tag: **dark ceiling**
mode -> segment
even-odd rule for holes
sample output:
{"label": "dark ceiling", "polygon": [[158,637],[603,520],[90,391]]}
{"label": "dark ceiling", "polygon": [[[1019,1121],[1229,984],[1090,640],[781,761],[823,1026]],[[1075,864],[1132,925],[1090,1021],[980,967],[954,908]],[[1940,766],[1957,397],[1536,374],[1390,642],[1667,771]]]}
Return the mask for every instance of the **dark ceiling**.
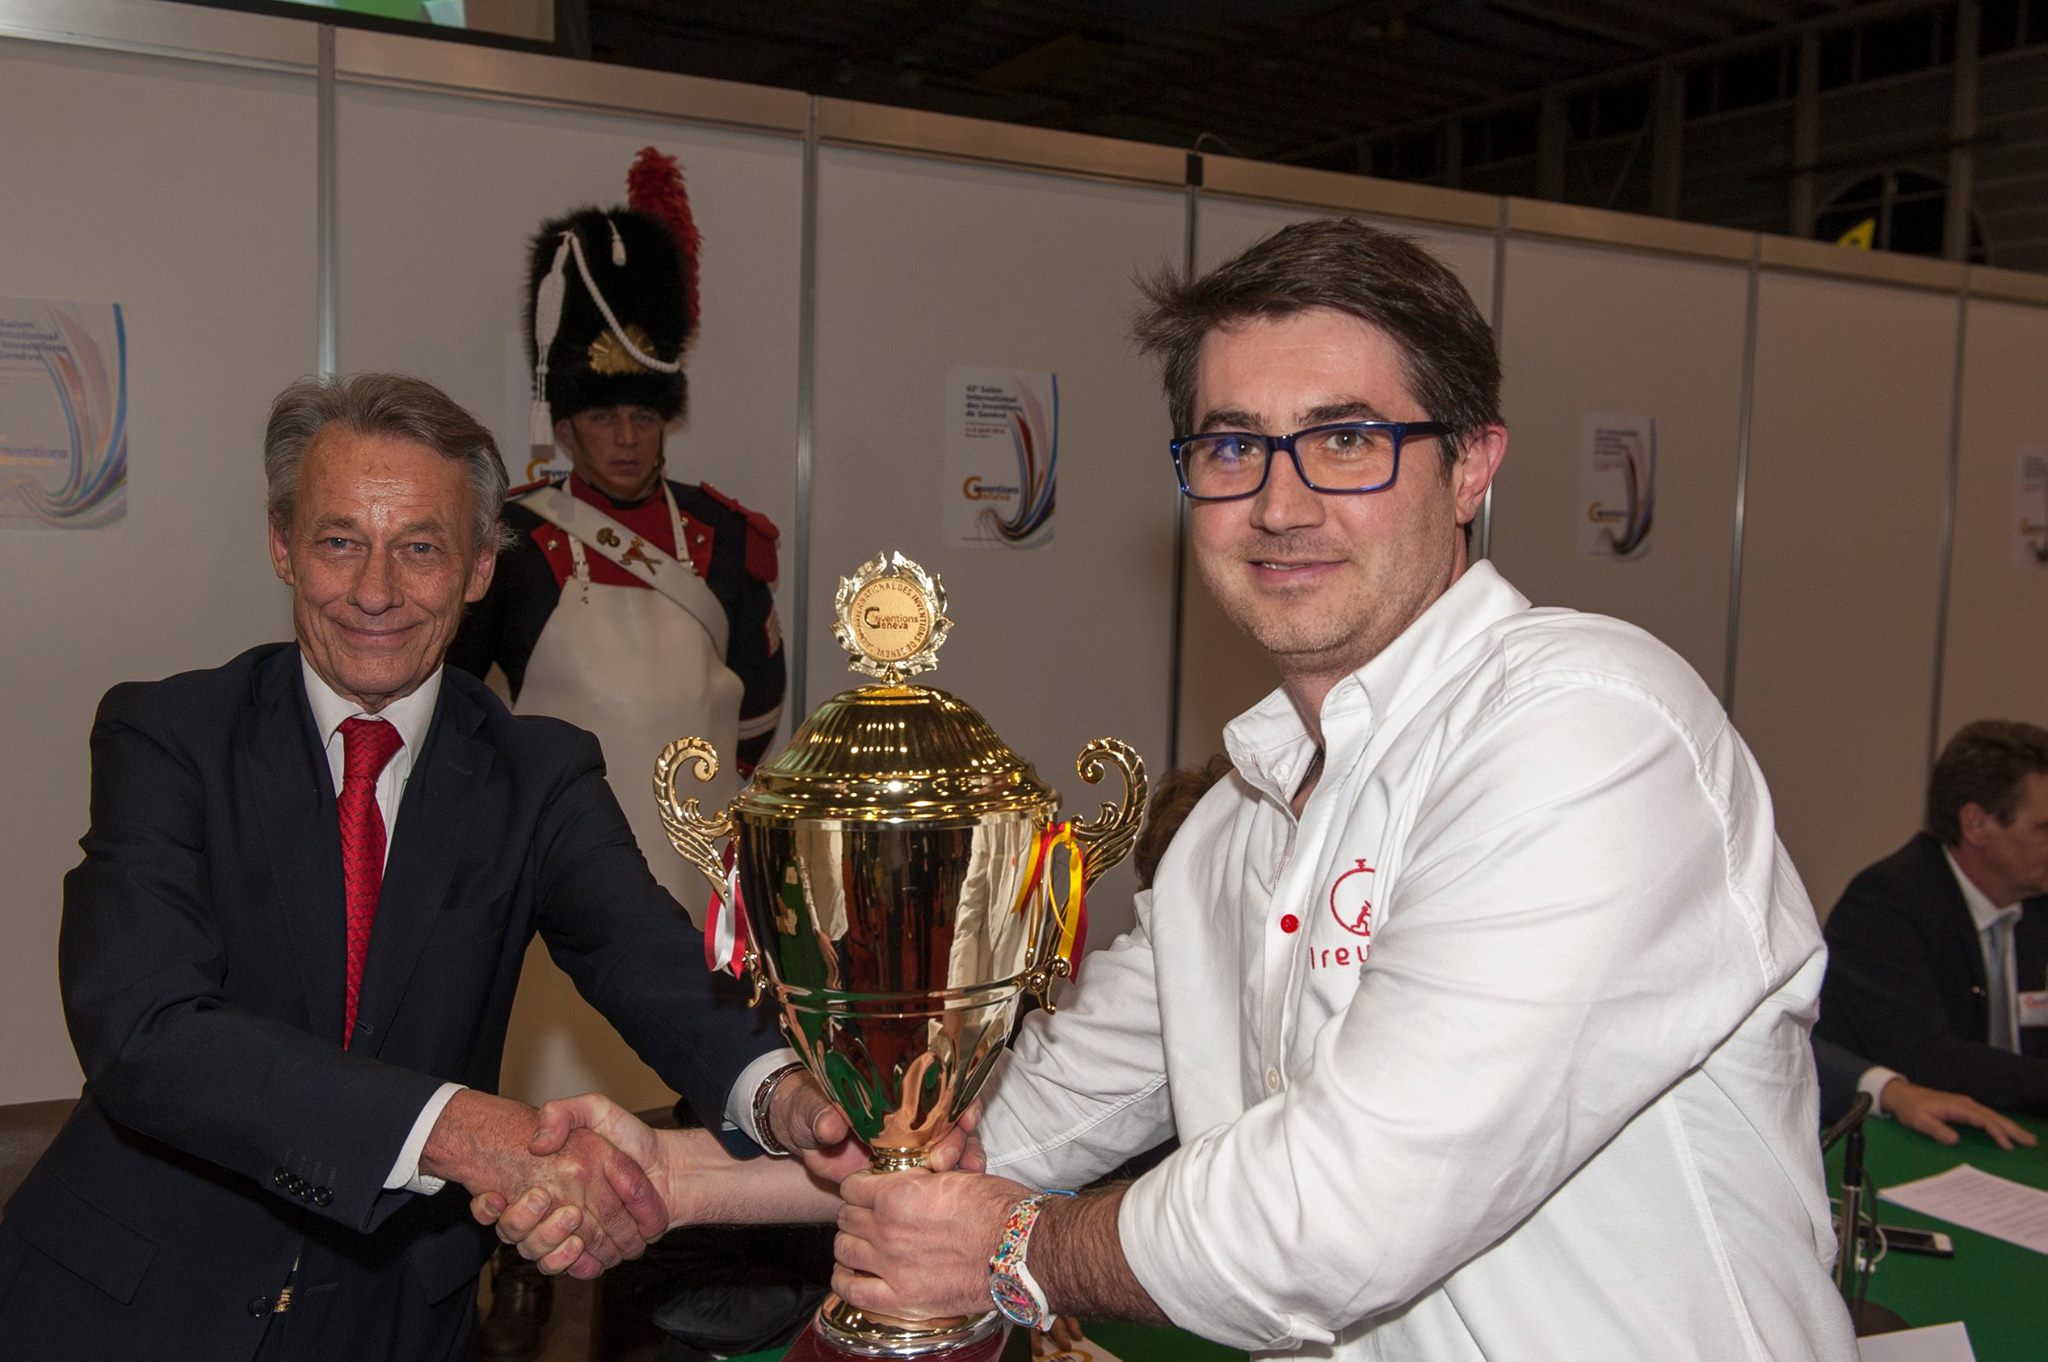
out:
{"label": "dark ceiling", "polygon": [[1899,0],[1556,0],[1118,0],[1094,4],[1055,0],[587,0],[591,56],[601,60],[1048,128],[1223,151],[1259,159],[1317,163],[1367,137],[1569,83],[1728,46],[1841,15],[1903,11]]}

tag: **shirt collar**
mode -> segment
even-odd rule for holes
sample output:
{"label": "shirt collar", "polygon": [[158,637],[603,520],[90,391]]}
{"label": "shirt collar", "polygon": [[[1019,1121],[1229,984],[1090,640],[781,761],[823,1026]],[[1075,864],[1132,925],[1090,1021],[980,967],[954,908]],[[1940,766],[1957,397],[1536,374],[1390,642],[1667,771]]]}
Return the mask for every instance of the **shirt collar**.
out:
{"label": "shirt collar", "polygon": [[2000,921],[2020,916],[2022,905],[2017,903],[2002,906],[1994,905],[1961,868],[1948,848],[1943,848],[1944,857],[1960,889],[1976,930],[1981,934],[1989,930]]}
{"label": "shirt collar", "polygon": [[[442,668],[437,669],[412,693],[388,704],[373,717],[390,721],[397,730],[407,752],[416,757],[432,718],[442,681]],[[301,650],[302,676],[322,746],[328,747],[343,722],[350,718],[367,714],[360,706],[340,696],[319,676]]]}
{"label": "shirt collar", "polygon": [[[1340,680],[1324,699],[1321,718],[1326,743],[1366,733],[1420,689],[1433,691],[1443,663],[1500,620],[1529,608],[1530,602],[1510,585],[1487,560],[1474,563],[1408,627],[1363,667]],[[1250,782],[1286,803],[1305,775],[1315,753],[1306,728],[1283,689],[1277,689],[1225,727],[1225,745],[1235,765]]]}

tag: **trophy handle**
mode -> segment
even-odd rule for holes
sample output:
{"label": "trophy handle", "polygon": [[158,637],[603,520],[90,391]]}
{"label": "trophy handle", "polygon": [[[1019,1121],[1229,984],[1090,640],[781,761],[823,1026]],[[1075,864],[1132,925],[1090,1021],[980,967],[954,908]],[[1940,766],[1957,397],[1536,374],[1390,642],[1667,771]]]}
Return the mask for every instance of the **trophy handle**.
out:
{"label": "trophy handle", "polygon": [[685,761],[693,762],[699,783],[715,779],[719,766],[716,750],[708,740],[690,735],[670,742],[659,755],[654,772],[654,795],[662,822],[675,851],[705,876],[715,893],[722,897],[727,889],[725,873],[713,843],[730,835],[733,824],[731,805],[710,816],[702,815],[697,797],[679,798],[676,786]]}
{"label": "trophy handle", "polygon": [[1102,781],[1105,764],[1114,765],[1123,776],[1124,794],[1119,805],[1103,804],[1098,818],[1075,822],[1074,835],[1084,853],[1084,886],[1091,886],[1104,873],[1127,858],[1135,842],[1147,804],[1148,791],[1144,762],[1135,749],[1118,739],[1103,737],[1087,743],[1076,762],[1077,771],[1083,780],[1092,785]]}
{"label": "trophy handle", "polygon": [[[1100,783],[1106,766],[1114,765],[1123,776],[1124,791],[1119,804],[1104,803],[1097,818],[1073,823],[1073,838],[1081,861],[1080,890],[1083,894],[1099,877],[1128,856],[1138,835],[1147,802],[1147,785],[1143,760],[1131,746],[1117,739],[1104,737],[1087,743],[1076,763],[1077,771],[1089,785]],[[1047,957],[1024,972],[1021,987],[1037,995],[1046,1012],[1056,1012],[1053,986],[1056,979],[1071,977],[1076,963],[1053,947],[1047,949]],[[1049,858],[1042,872],[1041,891],[1052,901],[1051,875],[1054,871]]]}
{"label": "trophy handle", "polygon": [[[676,786],[685,763],[692,764],[698,782],[708,782],[716,776],[719,764],[715,747],[706,739],[688,735],[670,742],[658,756],[653,780],[655,800],[664,827],[675,851],[709,880],[713,893],[723,898],[728,890],[727,877],[714,843],[731,835],[734,828],[733,804],[729,803],[714,815],[702,815],[697,797],[680,798]],[[758,1004],[768,983],[759,952],[748,931],[743,959],[753,986],[753,1003]]]}

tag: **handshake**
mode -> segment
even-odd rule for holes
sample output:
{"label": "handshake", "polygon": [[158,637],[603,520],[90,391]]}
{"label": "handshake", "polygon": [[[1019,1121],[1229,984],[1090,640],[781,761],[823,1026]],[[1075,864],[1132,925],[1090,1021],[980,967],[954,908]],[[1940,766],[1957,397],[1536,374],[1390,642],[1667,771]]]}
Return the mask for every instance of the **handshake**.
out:
{"label": "handshake", "polygon": [[[770,1137],[799,1158],[736,1160],[705,1129],[655,1130],[598,1093],[553,1101],[536,1110],[516,1101],[469,1090],[456,1093],[434,1127],[420,1158],[421,1173],[461,1182],[472,1193],[471,1212],[547,1273],[589,1278],[639,1254],[667,1230],[688,1224],[817,1223],[872,1217],[875,1183],[903,1184],[904,1178],[875,1179],[867,1150],[852,1138],[847,1120],[800,1070],[775,1083],[766,1107]],[[900,1305],[904,1294],[883,1285],[865,1242],[842,1231],[834,1287],[861,1297],[882,1290]],[[986,1161],[972,1132],[979,1114],[977,1108],[929,1152],[934,1172],[982,1173]],[[848,1270],[849,1247],[863,1269]]]}

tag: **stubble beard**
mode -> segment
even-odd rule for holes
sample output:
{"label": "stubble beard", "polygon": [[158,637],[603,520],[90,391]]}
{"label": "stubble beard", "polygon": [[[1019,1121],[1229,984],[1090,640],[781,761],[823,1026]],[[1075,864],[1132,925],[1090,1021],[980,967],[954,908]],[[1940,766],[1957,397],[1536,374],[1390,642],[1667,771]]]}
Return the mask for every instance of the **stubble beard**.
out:
{"label": "stubble beard", "polygon": [[[1207,588],[1226,616],[1264,652],[1283,679],[1335,679],[1362,668],[1401,635],[1442,594],[1455,574],[1452,554],[1442,560],[1379,582],[1353,582],[1349,592],[1333,593],[1330,599],[1277,600],[1258,591],[1243,575],[1249,570],[1240,558],[1224,566],[1231,579],[1223,581],[1205,560],[1197,563]],[[1276,556],[1286,556],[1293,548],[1277,540],[1266,549]]]}

